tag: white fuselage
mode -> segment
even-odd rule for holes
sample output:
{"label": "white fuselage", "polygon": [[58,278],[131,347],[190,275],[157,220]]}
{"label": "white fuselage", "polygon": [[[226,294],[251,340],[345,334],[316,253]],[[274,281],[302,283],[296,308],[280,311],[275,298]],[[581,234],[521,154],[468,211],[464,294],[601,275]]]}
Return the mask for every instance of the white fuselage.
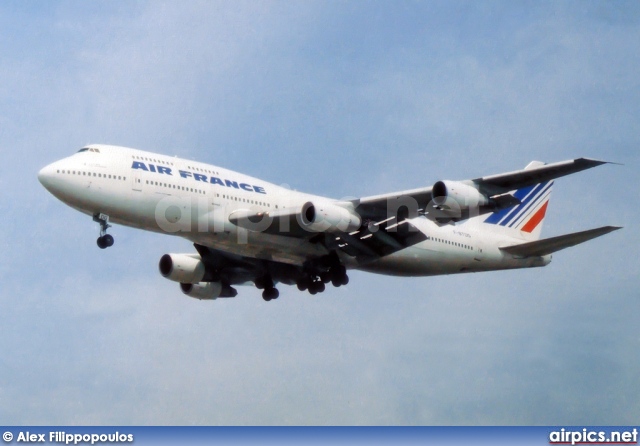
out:
{"label": "white fuselage", "polygon": [[[307,201],[328,199],[291,190],[265,181],[212,165],[123,147],[92,145],[87,149],[49,165],[39,173],[39,179],[48,190],[66,204],[88,215],[107,214],[111,222],[146,230],[180,236],[198,244],[243,256],[302,266],[307,258],[326,254],[326,248],[305,238],[278,235],[244,229],[230,223],[229,216],[237,211],[272,212],[301,206]],[[370,263],[361,264],[345,253],[340,253],[340,260],[347,268],[403,276],[421,276],[541,266],[550,262],[550,256],[519,259],[500,251],[500,247],[523,242],[484,228],[477,217],[461,223],[440,225],[424,217],[416,217],[410,222],[429,238],[424,241]]]}

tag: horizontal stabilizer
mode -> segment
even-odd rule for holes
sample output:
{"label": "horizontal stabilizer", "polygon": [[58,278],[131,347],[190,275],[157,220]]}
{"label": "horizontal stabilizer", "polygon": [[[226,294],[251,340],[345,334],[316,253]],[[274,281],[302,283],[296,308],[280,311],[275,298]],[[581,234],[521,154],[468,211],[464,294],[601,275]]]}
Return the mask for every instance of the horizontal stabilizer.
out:
{"label": "horizontal stabilizer", "polygon": [[501,250],[515,256],[521,257],[544,256],[566,248],[571,247],[614,231],[622,228],[621,227],[611,226],[605,226],[598,228],[559,236],[501,248]]}

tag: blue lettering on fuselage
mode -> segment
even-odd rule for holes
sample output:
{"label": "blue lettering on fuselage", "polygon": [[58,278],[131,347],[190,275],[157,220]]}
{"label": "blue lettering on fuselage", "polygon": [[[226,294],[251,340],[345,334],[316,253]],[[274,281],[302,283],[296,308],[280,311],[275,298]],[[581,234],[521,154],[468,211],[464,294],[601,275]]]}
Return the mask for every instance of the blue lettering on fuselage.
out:
{"label": "blue lettering on fuselage", "polygon": [[145,171],[149,171],[150,170],[146,167],[145,163],[134,161],[132,167],[132,169],[140,169]]}
{"label": "blue lettering on fuselage", "polygon": [[227,187],[233,187],[237,189],[239,188],[238,183],[230,180],[225,180],[225,183]]}
{"label": "blue lettering on fuselage", "polygon": [[153,164],[145,165],[145,163],[134,161],[132,165],[132,169],[139,169],[153,172],[157,173],[162,174],[172,175],[171,168],[166,167],[162,166],[154,166]]}
{"label": "blue lettering on fuselage", "polygon": [[[209,178],[205,174],[194,173],[187,171],[179,170],[180,177],[186,179],[191,178],[196,181],[208,183],[225,187],[229,187],[255,193],[266,194],[265,188],[259,186],[251,185],[247,183],[240,183],[227,179],[223,180],[213,176]],[[164,166],[158,166],[151,164],[145,164],[144,162],[134,161],[132,165],[132,169],[137,169],[155,173],[173,176],[172,169]]]}

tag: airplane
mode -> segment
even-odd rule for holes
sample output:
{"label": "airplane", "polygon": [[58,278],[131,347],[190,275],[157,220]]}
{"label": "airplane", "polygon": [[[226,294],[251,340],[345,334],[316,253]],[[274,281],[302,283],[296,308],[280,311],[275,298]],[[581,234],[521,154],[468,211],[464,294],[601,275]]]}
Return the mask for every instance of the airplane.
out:
{"label": "airplane", "polygon": [[349,283],[348,269],[398,276],[429,276],[547,266],[555,252],[620,229],[616,226],[608,226],[542,239],[540,235],[555,179],[607,163],[589,158],[580,158],[548,164],[534,160],[521,170],[460,181],[441,180],[428,187],[354,199],[333,199],[296,191],[214,165],[114,145],[90,144],[68,157],[48,165],[38,172],[39,182],[54,196],[71,207],[90,216],[100,225],[99,248],[106,249],[114,244],[113,235],[106,233],[113,223],[154,232],[179,236],[193,242],[196,252],[164,254],[159,260],[159,269],[162,276],[179,284],[184,295],[203,300],[236,297],[238,285],[256,285],[266,302],[279,298],[278,284],[292,285],[313,295],[323,292],[328,282],[337,288]]}

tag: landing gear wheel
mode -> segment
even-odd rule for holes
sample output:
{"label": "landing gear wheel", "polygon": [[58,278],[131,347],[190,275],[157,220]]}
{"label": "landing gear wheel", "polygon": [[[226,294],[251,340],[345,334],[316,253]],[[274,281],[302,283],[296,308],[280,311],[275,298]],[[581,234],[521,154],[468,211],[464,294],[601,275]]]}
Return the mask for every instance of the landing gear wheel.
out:
{"label": "landing gear wheel", "polygon": [[331,278],[334,279],[339,279],[346,275],[346,269],[343,265],[339,265],[331,269]]}
{"label": "landing gear wheel", "polygon": [[114,242],[114,237],[109,234],[107,234],[102,237],[107,248],[113,246]]}
{"label": "landing gear wheel", "polygon": [[97,244],[100,249],[105,249],[114,245],[114,237],[106,233],[107,229],[112,226],[108,223],[109,221],[109,216],[101,213],[94,215],[93,220],[100,224],[100,236],[97,240]]}
{"label": "landing gear wheel", "polygon": [[308,290],[310,294],[314,295],[318,293],[321,293],[325,291],[325,284],[320,280],[316,280],[309,285]]}
{"label": "landing gear wheel", "polygon": [[270,301],[278,298],[279,296],[279,291],[275,288],[267,288],[263,290],[262,296],[265,301]]}
{"label": "landing gear wheel", "polygon": [[320,274],[320,280],[325,284],[330,282],[332,277],[330,271],[327,271]]}
{"label": "landing gear wheel", "polygon": [[349,282],[349,276],[345,273],[341,275],[335,275],[337,276],[331,278],[331,282],[333,286],[337,287],[348,284]]}

